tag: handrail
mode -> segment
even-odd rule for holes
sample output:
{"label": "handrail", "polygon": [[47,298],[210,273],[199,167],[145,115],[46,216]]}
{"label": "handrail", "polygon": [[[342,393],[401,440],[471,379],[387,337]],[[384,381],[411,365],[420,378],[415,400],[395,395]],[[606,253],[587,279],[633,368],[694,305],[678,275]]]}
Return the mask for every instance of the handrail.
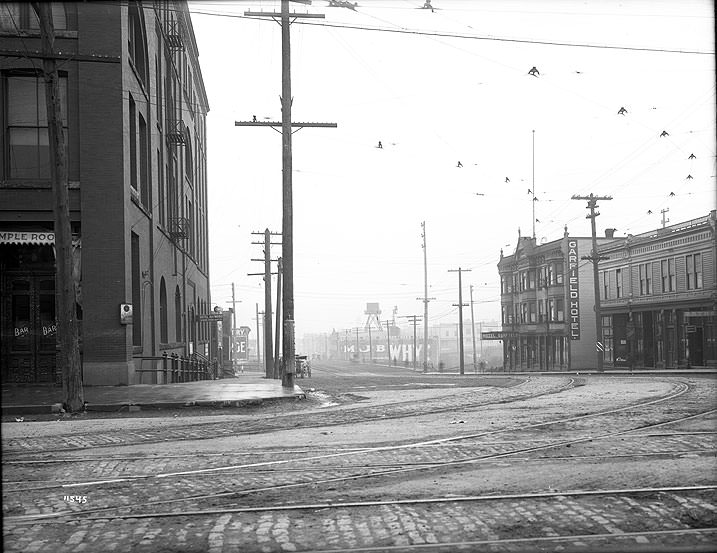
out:
{"label": "handrail", "polygon": [[[135,369],[135,373],[139,373],[139,380],[141,385],[143,373],[153,373],[158,376],[162,376],[162,384],[216,379],[216,363],[212,363],[205,359],[200,359],[196,356],[183,357],[174,353],[169,355],[165,352],[160,356],[133,356],[133,359],[140,359],[140,369]],[[143,365],[145,361],[151,361],[154,367],[145,369]]]}

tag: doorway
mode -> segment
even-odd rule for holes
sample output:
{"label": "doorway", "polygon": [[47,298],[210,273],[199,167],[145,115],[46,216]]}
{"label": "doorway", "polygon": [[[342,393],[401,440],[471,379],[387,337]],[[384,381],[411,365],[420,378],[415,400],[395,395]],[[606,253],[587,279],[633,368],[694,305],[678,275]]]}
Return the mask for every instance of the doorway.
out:
{"label": "doorway", "polygon": [[57,332],[55,312],[55,274],[25,274],[18,275],[7,275],[2,284],[2,308],[1,313],[2,341],[0,354],[2,358],[2,383],[51,384],[60,383],[60,376],[56,370],[56,336]]}

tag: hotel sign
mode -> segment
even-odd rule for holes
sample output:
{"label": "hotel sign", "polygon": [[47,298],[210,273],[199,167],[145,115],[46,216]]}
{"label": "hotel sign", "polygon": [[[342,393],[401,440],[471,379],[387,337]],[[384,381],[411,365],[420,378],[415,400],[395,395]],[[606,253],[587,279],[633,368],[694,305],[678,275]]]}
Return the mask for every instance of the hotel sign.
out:
{"label": "hotel sign", "polygon": [[568,284],[569,326],[569,334],[571,340],[580,340],[580,314],[579,291],[579,268],[578,241],[572,238],[568,243]]}
{"label": "hotel sign", "polygon": [[506,331],[491,331],[487,332],[481,332],[481,340],[501,340],[513,338],[517,338],[520,336],[518,332]]}

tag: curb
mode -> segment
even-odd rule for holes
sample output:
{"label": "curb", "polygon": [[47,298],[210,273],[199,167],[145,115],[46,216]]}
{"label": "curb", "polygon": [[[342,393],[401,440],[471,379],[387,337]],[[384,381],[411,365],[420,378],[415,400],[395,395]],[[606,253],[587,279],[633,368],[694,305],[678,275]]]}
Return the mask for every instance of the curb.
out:
{"label": "curb", "polygon": [[[163,410],[210,407],[217,408],[243,408],[260,405],[266,401],[306,399],[306,393],[298,393],[291,396],[259,397],[236,400],[201,400],[158,402],[142,402],[136,403],[132,402],[96,404],[86,403],[85,411],[92,412],[117,412],[125,410],[129,412],[135,412],[143,410]],[[59,413],[62,407],[60,403],[46,405],[11,405],[2,407],[2,416],[16,415],[45,414]]]}

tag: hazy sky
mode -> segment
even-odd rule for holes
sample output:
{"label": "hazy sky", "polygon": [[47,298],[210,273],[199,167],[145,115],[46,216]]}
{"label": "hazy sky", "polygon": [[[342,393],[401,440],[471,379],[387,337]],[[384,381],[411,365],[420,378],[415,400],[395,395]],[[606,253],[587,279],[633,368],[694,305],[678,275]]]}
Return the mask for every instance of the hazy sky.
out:
{"label": "hazy sky", "polygon": [[[650,1],[432,0],[435,11],[419,9],[425,0],[359,0],[355,10],[328,7],[328,1],[315,0],[310,7],[292,2],[294,12],[325,13],[325,19],[292,24],[292,120],[337,123],[338,129],[306,128],[293,134],[294,260],[297,335],[364,325],[366,302],[379,302],[386,320],[396,305],[399,317],[423,312],[423,258],[420,222],[426,221],[431,324],[457,322],[458,278],[448,269],[471,269],[463,278],[464,302],[473,283],[477,321],[500,319],[498,264],[501,249],[511,254],[519,234],[532,235],[534,206],[538,241],[560,239],[565,225],[573,236],[589,236],[586,202],[571,200],[573,194],[611,195],[614,200],[600,202],[599,232],[613,226],[619,235],[643,233],[661,226],[663,209],[671,224],[706,215],[715,205],[715,75],[713,2],[701,1]],[[211,110],[208,117],[210,254],[213,303],[230,307],[232,281],[239,301],[237,322],[255,328],[255,303],[263,309],[263,279],[246,273],[263,272],[262,251],[251,231],[281,231],[281,135],[268,127],[235,127],[236,120],[280,120],[281,38],[278,23],[243,17],[245,10],[280,11],[279,1],[190,2],[200,61]]]}

